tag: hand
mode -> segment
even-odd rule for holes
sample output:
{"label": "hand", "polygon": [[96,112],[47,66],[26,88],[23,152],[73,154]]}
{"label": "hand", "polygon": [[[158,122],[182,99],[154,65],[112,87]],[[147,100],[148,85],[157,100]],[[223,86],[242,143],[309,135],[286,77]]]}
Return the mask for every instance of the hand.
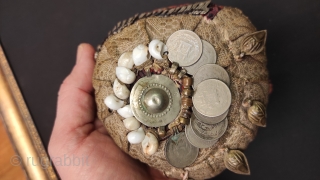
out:
{"label": "hand", "polygon": [[60,88],[58,95],[58,101],[56,118],[48,149],[53,162],[60,176],[63,180],[84,179],[96,180],[97,179],[110,179],[114,180],[119,179],[136,179],[140,180],[147,179],[168,179],[158,171],[132,158],[121,150],[114,142],[107,132],[101,121],[96,118],[96,113],[93,95],[92,80],[91,81],[94,67],[94,50],[90,44],[81,44],[78,48],[77,59],[76,63],[70,75],[65,79]]}

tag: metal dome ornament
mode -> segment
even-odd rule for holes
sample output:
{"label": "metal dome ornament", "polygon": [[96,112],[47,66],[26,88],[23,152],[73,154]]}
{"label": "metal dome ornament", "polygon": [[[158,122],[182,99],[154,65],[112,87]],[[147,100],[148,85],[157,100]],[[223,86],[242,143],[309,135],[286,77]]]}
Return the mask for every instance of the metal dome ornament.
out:
{"label": "metal dome ornament", "polygon": [[243,152],[255,137],[259,127],[266,127],[266,109],[268,101],[269,81],[265,49],[267,30],[258,31],[244,14],[237,8],[219,6],[209,1],[158,9],[152,12],[138,14],[117,24],[95,54],[96,64],[93,76],[93,83],[98,117],[103,123],[116,144],[127,154],[159,170],[167,177],[181,179],[208,179],[216,176],[226,169],[238,174],[250,175],[250,168],[246,157]]}
{"label": "metal dome ornament", "polygon": [[130,105],[133,113],[136,118],[143,124],[150,127],[157,127],[164,126],[168,124],[174,120],[178,116],[180,109],[180,94],[178,89],[170,78],[162,75],[152,75],[152,76],[139,79],[132,88],[130,96]]}

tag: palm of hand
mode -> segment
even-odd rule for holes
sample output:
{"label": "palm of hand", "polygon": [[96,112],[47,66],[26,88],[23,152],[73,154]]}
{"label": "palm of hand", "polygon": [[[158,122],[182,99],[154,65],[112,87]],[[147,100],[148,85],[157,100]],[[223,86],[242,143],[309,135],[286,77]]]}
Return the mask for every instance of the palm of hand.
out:
{"label": "palm of hand", "polygon": [[59,174],[62,179],[140,179],[167,179],[158,171],[138,161],[133,159],[122,151],[114,142],[105,129],[101,121],[95,119],[95,107],[93,98],[91,81],[94,65],[93,55],[94,51],[90,45],[84,44],[79,46],[76,65],[69,76],[65,80],[61,86],[59,93],[58,104],[56,119],[49,145],[49,153],[56,168]]}

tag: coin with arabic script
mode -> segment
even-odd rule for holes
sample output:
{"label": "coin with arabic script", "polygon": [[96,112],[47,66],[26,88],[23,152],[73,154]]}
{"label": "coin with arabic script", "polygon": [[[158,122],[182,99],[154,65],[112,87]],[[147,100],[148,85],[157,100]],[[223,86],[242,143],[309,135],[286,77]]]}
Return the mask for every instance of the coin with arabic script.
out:
{"label": "coin with arabic script", "polygon": [[206,140],[215,140],[220,138],[225,132],[227,128],[228,124],[228,119],[226,118],[222,121],[218,123],[210,125],[211,124],[206,124],[200,121],[193,115],[192,114],[191,121],[191,127],[195,134],[199,137]]}
{"label": "coin with arabic script", "polygon": [[192,31],[188,30],[180,30],[175,32],[168,38],[168,39],[166,43],[168,50],[168,57],[171,62],[177,62],[181,67],[189,66],[197,62],[201,56],[202,52],[202,42],[198,35]]}
{"label": "coin with arabic script", "polygon": [[185,130],[186,136],[189,142],[194,146],[200,148],[208,148],[213,146],[218,141],[217,139],[213,140],[206,140],[199,137],[195,134],[191,127],[191,125],[187,125],[189,126],[186,126]]}
{"label": "coin with arabic script", "polygon": [[203,51],[201,56],[199,60],[195,63],[189,66],[186,66],[185,69],[186,69],[188,74],[193,75],[197,72],[200,67],[206,64],[215,64],[217,59],[216,51],[215,50],[213,46],[208,42],[204,40],[202,40],[203,47]]}
{"label": "coin with arabic script", "polygon": [[174,142],[172,139],[173,138],[169,138],[166,143],[165,150],[165,156],[168,162],[173,166],[178,168],[182,168],[186,167],[190,165],[195,161],[198,156],[199,150],[200,149],[196,147],[189,143],[184,132],[181,132],[173,136],[178,136]]}
{"label": "coin with arabic script", "polygon": [[193,86],[195,90],[197,88],[198,84],[205,80],[210,79],[215,79],[219,80],[223,82],[227,85],[229,86],[230,84],[230,78],[226,70],[222,67],[216,64],[208,64],[201,66],[198,70],[194,75],[194,81]]}
{"label": "coin with arabic script", "polygon": [[198,86],[192,98],[195,109],[201,114],[205,116],[212,117],[216,117],[221,115],[226,112],[229,108],[231,104],[231,93],[229,88],[226,84],[219,80],[213,79],[207,79],[209,80],[202,81]]}
{"label": "coin with arabic script", "polygon": [[229,108],[226,112],[219,116],[214,117],[210,117],[203,115],[197,111],[198,110],[194,107],[192,107],[192,109],[193,113],[198,120],[204,123],[209,124],[215,124],[220,122],[226,118],[228,114],[229,110]]}

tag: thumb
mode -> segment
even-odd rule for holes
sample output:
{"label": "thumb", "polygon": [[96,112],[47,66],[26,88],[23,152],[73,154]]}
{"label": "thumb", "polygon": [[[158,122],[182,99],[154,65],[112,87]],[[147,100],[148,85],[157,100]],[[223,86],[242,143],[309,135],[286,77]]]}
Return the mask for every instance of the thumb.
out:
{"label": "thumb", "polygon": [[71,73],[66,78],[63,82],[61,86],[58,94],[57,115],[56,114],[55,128],[59,128],[59,132],[68,132],[89,123],[92,123],[95,115],[94,102],[92,95],[93,88],[92,87],[92,77],[94,66],[94,50],[92,46],[88,44],[81,44],[78,46],[77,59],[76,64],[73,69]]}

